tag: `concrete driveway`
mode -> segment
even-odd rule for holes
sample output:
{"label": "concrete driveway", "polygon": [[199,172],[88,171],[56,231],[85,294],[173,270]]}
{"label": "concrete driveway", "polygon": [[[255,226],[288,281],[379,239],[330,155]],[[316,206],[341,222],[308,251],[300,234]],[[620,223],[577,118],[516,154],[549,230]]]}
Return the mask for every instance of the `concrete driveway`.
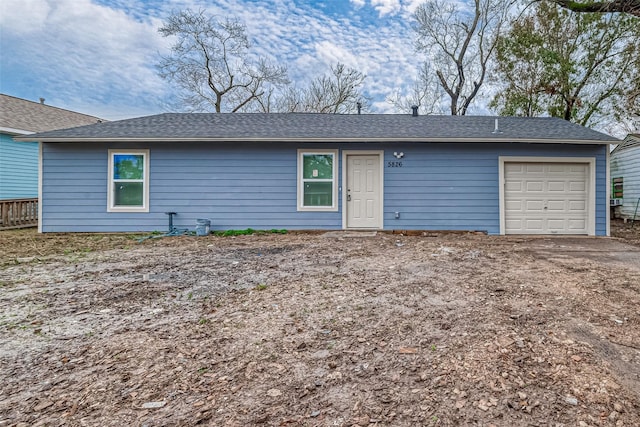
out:
{"label": "concrete driveway", "polygon": [[618,265],[640,271],[640,247],[627,244],[617,238],[593,237],[570,237],[564,236],[546,237],[523,239],[522,244],[527,246],[538,258],[556,261],[566,261],[579,258],[609,265]]}

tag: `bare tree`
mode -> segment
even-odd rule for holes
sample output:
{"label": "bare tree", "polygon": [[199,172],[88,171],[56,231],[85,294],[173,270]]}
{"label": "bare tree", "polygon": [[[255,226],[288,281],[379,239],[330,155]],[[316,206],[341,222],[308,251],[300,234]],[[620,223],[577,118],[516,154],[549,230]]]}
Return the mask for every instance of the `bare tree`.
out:
{"label": "bare tree", "polygon": [[263,97],[268,90],[269,85],[279,85],[288,83],[286,67],[274,65],[264,58],[252,59],[249,54],[250,45],[244,25],[233,19],[218,20],[202,11],[195,12],[188,9],[172,14],[158,31],[165,37],[176,37],[176,42],[172,45],[170,54],[161,58],[158,67],[161,76],[177,85],[182,92],[182,101],[194,111],[234,112],[248,108],[249,104]]}
{"label": "bare tree", "polygon": [[447,94],[442,87],[435,72],[431,67],[431,63],[427,61],[423,63],[418,75],[413,84],[409,89],[409,93],[398,91],[387,98],[387,102],[393,105],[397,112],[407,113],[415,106],[419,107],[420,114],[442,114],[446,109],[448,105],[443,105],[443,101],[446,103]]}
{"label": "bare tree", "polygon": [[562,0],[552,0],[553,2],[562,7],[575,12],[584,13],[626,13],[640,17],[640,0],[624,0],[602,1],[594,1],[590,0],[584,1]]}
{"label": "bare tree", "polygon": [[[630,67],[635,71],[632,81],[628,88],[626,95],[626,102],[623,111],[626,111],[630,117],[635,117],[636,121],[640,121],[640,47]],[[639,35],[639,43],[640,41],[640,34]],[[640,32],[640,26],[638,30]]]}
{"label": "bare tree", "polygon": [[[507,17],[510,5],[508,0],[474,0],[471,4],[471,10],[464,9],[457,3],[441,0],[429,0],[417,8],[414,15],[417,22],[415,29],[417,33],[416,50],[427,54],[427,61],[431,63],[437,77],[437,83],[444,91],[448,97],[449,110],[451,115],[465,115],[485,80],[489,61],[495,49],[496,37]],[[433,78],[423,82],[433,86]],[[435,90],[426,86],[422,91]]]}
{"label": "bare tree", "polygon": [[[640,53],[636,55],[635,62],[632,66],[636,71],[632,82],[628,85],[628,89],[625,95],[626,97],[625,102],[621,104],[616,104],[614,110],[614,123],[616,127],[626,131],[628,133],[640,134],[640,73],[637,71],[640,70]],[[617,137],[613,132],[609,132]]]}
{"label": "bare tree", "polygon": [[338,114],[354,113],[358,108],[358,103],[363,109],[368,105],[368,101],[360,91],[367,76],[353,68],[347,68],[344,64],[338,63],[331,67],[330,71],[312,80],[307,87],[300,87],[288,86],[279,93],[271,92],[268,97],[262,97],[261,110],[267,112],[271,111],[286,112],[308,112]]}
{"label": "bare tree", "polygon": [[360,89],[366,77],[367,76],[353,68],[346,68],[344,64],[339,63],[331,67],[330,73],[325,74],[312,81],[308,89],[304,91],[302,110],[307,112],[334,113],[349,113],[357,110],[357,103],[364,101]]}

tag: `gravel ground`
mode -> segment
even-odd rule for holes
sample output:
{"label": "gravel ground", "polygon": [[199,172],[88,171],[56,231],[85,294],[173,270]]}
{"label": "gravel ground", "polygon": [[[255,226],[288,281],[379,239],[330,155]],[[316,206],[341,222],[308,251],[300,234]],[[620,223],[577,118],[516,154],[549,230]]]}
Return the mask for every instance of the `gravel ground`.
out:
{"label": "gravel ground", "polygon": [[213,425],[220,426],[412,426],[421,425],[640,426],[640,228],[614,222],[611,238],[537,238],[435,233],[413,236],[382,233],[299,233],[222,237],[177,237],[139,241],[137,235],[39,235],[30,230],[0,232],[0,382],[0,426],[125,426]]}

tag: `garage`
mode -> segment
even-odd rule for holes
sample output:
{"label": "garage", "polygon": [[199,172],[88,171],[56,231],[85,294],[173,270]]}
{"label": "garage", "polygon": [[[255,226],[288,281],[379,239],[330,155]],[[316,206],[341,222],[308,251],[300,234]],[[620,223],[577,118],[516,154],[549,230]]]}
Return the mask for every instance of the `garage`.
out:
{"label": "garage", "polygon": [[591,162],[577,161],[570,159],[559,159],[552,161],[511,160],[503,159],[501,166],[503,187],[502,202],[503,234],[593,234],[592,225],[591,202],[593,198],[590,192],[591,172]]}
{"label": "garage", "polygon": [[[175,227],[192,229],[198,218],[210,219],[214,231],[246,229],[328,230],[367,229],[386,231],[473,231],[494,235],[512,233],[608,236],[609,184],[608,157],[609,145],[619,140],[565,120],[547,117],[423,116],[388,114],[215,114],[165,113],[28,136],[42,143],[41,232],[127,232],[166,229],[166,210],[176,211]],[[143,170],[136,170],[135,204],[111,203],[117,195],[116,168],[110,161],[138,157]],[[356,194],[358,181],[370,194]],[[357,174],[365,173],[371,180],[355,180]],[[80,162],[84,168],[69,167]]]}

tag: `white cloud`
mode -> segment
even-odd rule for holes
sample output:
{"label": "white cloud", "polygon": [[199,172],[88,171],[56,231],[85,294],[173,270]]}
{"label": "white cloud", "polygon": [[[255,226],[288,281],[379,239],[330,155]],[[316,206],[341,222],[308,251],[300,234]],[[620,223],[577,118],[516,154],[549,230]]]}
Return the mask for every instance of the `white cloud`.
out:
{"label": "white cloud", "polygon": [[379,13],[381,17],[388,14],[394,14],[401,10],[400,0],[371,0],[372,5]]}
{"label": "white cloud", "polygon": [[51,10],[51,6],[47,0],[3,0],[0,4],[0,24],[3,34],[10,33],[15,33],[24,35],[42,30],[45,24],[47,17]]}
{"label": "white cloud", "polygon": [[[0,0],[0,23],[2,27],[2,92],[35,100],[42,95],[50,104],[112,119],[160,112],[163,108],[162,99],[170,93],[170,87],[157,75],[154,65],[169,46],[169,40],[163,39],[156,31],[170,12],[188,8],[206,10],[221,17],[233,16],[245,23],[255,52],[288,67],[290,78],[301,85],[326,71],[338,61],[366,73],[365,90],[383,111],[388,110],[384,97],[411,83],[418,62],[414,55],[409,21],[404,15],[415,0],[370,0],[367,6],[364,0],[351,0],[351,7],[373,7],[380,14],[385,13],[384,23],[375,21],[375,12],[370,15],[362,11],[356,14],[325,14],[322,9],[287,0],[219,0],[214,3],[203,0],[174,0],[170,2],[140,0],[15,0]],[[6,71],[23,72],[15,81],[6,81]],[[7,92],[6,87],[19,89],[18,93]]]}
{"label": "white cloud", "polygon": [[337,61],[367,74],[364,90],[376,100],[373,104],[379,112],[390,112],[390,107],[384,98],[411,83],[415,75],[419,61],[415,57],[409,23],[405,17],[387,18],[383,26],[377,21],[369,22],[355,21],[346,16],[333,18],[314,9],[301,7],[289,0],[256,2],[249,9],[242,0],[221,0],[214,6],[210,6],[208,10],[221,16],[229,15],[238,17],[247,24],[247,29],[258,51],[272,55],[277,61],[288,66],[290,78],[299,85],[303,85],[315,77],[328,71]]}
{"label": "white cloud", "polygon": [[[27,97],[33,99],[43,95],[51,105],[66,107],[77,104],[85,105],[87,109],[81,112],[100,116],[106,102],[119,102],[125,105],[137,103],[140,97],[154,100],[150,102],[158,111],[164,86],[152,67],[155,54],[164,44],[156,30],[157,23],[150,18],[145,21],[136,20],[121,10],[95,4],[88,0],[32,0],[27,3],[11,0],[14,4],[3,3],[11,12],[7,15],[3,14],[3,51],[7,51],[8,47],[15,50],[11,58],[3,57],[3,68],[6,62],[9,69],[17,68],[21,64],[28,64],[26,74],[19,77],[20,81],[10,82],[26,91],[36,81],[39,93],[34,93]],[[19,20],[20,26],[5,26],[5,20]],[[27,32],[19,27],[29,27]],[[108,119],[119,118],[122,114],[118,117],[103,117]],[[94,99],[93,105],[87,100]]]}
{"label": "white cloud", "polygon": [[425,2],[425,0],[405,0],[403,4],[403,9],[412,14],[417,9],[419,5]]}
{"label": "white cloud", "polygon": [[340,62],[348,67],[358,67],[357,60],[353,54],[347,47],[336,45],[334,41],[325,40],[316,44],[315,49],[316,57],[322,61],[320,62],[332,64]]}
{"label": "white cloud", "polygon": [[389,15],[391,16],[400,14],[406,17],[408,14],[412,14],[420,4],[425,2],[425,0],[351,0],[349,1],[359,8],[364,7],[367,3],[378,12],[379,16],[382,17]]}

